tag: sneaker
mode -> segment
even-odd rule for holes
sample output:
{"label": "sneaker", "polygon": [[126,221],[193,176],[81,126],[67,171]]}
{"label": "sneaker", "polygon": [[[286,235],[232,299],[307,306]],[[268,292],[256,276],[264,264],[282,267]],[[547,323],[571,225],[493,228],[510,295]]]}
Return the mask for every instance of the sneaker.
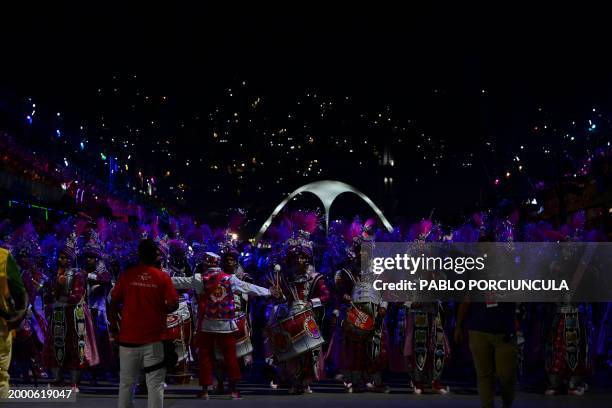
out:
{"label": "sneaker", "polygon": [[344,382],[344,386],[345,392],[349,393],[353,393],[353,390],[352,383],[348,383]]}
{"label": "sneaker", "polygon": [[313,392],[313,391],[310,386],[306,386],[304,390],[304,393],[308,394],[312,394]]}
{"label": "sneaker", "polygon": [[545,396],[554,396],[558,394],[558,390],[554,388],[547,388],[545,392]]}
{"label": "sneaker", "polygon": [[577,396],[583,396],[585,392],[585,388],[581,386],[577,387],[568,389],[568,395]]}
{"label": "sneaker", "polygon": [[231,399],[234,400],[241,400],[242,398],[242,397],[239,391],[232,391],[231,394]]}
{"label": "sneaker", "polygon": [[269,385],[271,389],[276,389],[278,388],[278,384],[274,383],[274,381],[270,381]]}
{"label": "sneaker", "polygon": [[448,386],[444,386],[440,381],[437,380],[432,382],[432,390],[436,393],[441,394],[439,395],[444,395],[448,394],[450,390]]}
{"label": "sneaker", "polygon": [[48,378],[48,376],[46,372],[40,367],[37,365],[36,365],[31,369],[31,373],[33,377],[34,376],[40,379],[41,378]]}
{"label": "sneaker", "polygon": [[196,394],[196,398],[201,399],[207,400],[210,398],[208,392],[208,390],[201,390]]}
{"label": "sneaker", "polygon": [[77,393],[81,392],[80,391],[76,383],[72,383],[71,386],[71,388],[72,392]]}
{"label": "sneaker", "polygon": [[423,394],[424,390],[424,388],[423,383],[419,382],[415,382],[414,385],[414,394],[419,395]]}

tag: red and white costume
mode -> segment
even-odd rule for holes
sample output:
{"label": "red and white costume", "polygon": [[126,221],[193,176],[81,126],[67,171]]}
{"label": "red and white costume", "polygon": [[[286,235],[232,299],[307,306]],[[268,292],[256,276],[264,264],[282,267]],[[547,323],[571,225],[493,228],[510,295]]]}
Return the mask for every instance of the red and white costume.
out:
{"label": "red and white costume", "polygon": [[200,385],[205,386],[213,385],[212,371],[215,358],[214,350],[216,345],[223,355],[224,363],[230,383],[235,383],[240,379],[241,375],[236,355],[236,339],[234,334],[238,329],[236,322],[234,292],[238,292],[258,296],[270,296],[270,290],[242,281],[234,275],[227,274],[217,267],[211,267],[203,274],[196,274],[192,277],[176,277],[172,278],[173,283],[177,289],[195,289],[198,295],[199,312],[198,317],[198,337],[200,380]]}

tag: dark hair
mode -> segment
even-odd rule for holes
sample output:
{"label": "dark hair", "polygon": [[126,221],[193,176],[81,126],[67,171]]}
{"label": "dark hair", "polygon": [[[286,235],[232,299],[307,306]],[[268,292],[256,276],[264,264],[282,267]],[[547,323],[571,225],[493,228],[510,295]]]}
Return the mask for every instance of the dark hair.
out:
{"label": "dark hair", "polygon": [[235,260],[235,261],[239,261],[239,254],[235,252],[226,252],[221,255],[223,261],[224,261],[229,258],[231,258]]}
{"label": "dark hair", "polygon": [[158,256],[158,249],[156,243],[152,239],[146,238],[148,239],[142,239],[139,243],[138,249],[138,253],[139,261],[144,264],[155,264]]}

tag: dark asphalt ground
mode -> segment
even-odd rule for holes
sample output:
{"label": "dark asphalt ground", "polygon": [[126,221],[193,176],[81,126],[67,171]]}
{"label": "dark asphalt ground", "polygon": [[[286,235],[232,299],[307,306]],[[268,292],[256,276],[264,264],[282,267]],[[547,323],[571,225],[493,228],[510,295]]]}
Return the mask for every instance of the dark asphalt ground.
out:
{"label": "dark asphalt ground", "polygon": [[[196,382],[189,385],[169,386],[166,390],[164,407],[180,408],[199,407],[216,407],[241,405],[246,407],[261,408],[277,407],[298,408],[348,407],[355,408],[361,407],[392,408],[398,407],[425,408],[451,407],[456,408],[479,408],[479,402],[475,389],[451,384],[451,393],[445,396],[435,395],[414,395],[405,384],[391,383],[391,394],[363,393],[345,394],[337,382],[327,381],[314,386],[314,394],[298,396],[288,395],[286,389],[273,390],[260,384],[243,383],[240,387],[243,397],[241,401],[231,401],[228,396],[218,396],[211,393],[211,399],[207,401],[193,398],[198,389]],[[581,407],[596,408],[605,408],[612,407],[612,390],[595,388],[586,393],[583,397],[558,396],[546,397],[539,391],[519,391],[514,407],[525,408],[577,408]],[[53,407],[58,408],[62,406],[84,408],[100,408],[115,407],[117,403],[117,387],[109,384],[105,386],[89,387],[84,383],[75,403],[46,403],[40,402],[2,403],[3,406]],[[146,396],[138,396],[136,402],[136,407],[146,407]],[[501,407],[501,399],[497,403]]]}

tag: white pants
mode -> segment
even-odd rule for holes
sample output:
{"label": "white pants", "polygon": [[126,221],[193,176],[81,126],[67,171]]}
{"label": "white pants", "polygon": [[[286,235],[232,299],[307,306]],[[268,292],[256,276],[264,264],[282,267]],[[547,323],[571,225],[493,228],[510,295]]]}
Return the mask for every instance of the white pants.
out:
{"label": "white pants", "polygon": [[[134,404],[134,388],[137,383],[141,370],[145,367],[150,367],[162,361],[164,357],[164,349],[162,341],[137,347],[128,347],[120,346],[119,354],[120,362],[120,378],[118,408],[133,408]],[[162,368],[146,374],[146,381],[148,392],[148,408],[162,408],[164,395],[164,381],[166,372],[166,368]]]}

